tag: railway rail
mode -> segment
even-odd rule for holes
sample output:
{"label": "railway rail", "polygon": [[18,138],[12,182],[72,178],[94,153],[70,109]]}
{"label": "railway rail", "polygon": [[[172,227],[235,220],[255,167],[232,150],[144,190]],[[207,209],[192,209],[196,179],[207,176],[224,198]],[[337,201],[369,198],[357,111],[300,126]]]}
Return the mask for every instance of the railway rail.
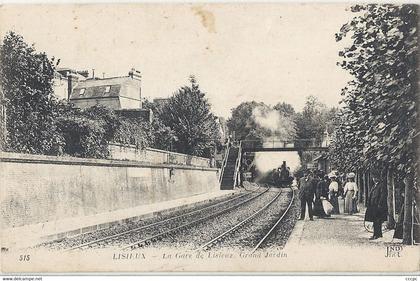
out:
{"label": "railway rail", "polygon": [[[246,225],[250,223],[254,220],[266,210],[275,202],[278,200],[284,189],[280,189],[280,191],[266,204],[244,219],[233,226],[229,229],[214,238],[202,245],[199,249],[204,250],[208,250],[214,246],[224,241],[229,239],[229,237],[238,232]],[[290,209],[294,201],[295,196],[292,190],[292,197],[288,205],[284,211],[280,213],[279,217],[272,226],[267,232],[258,242],[252,250],[252,254],[254,252],[262,246],[274,232],[282,221]]]}
{"label": "railway rail", "polygon": [[267,187],[267,189],[251,197],[242,202],[240,202],[222,210],[203,217],[197,219],[181,225],[174,227],[162,232],[158,233],[155,235],[142,239],[122,248],[123,251],[129,249],[134,250],[134,249],[149,245],[150,243],[155,242],[165,237],[178,232],[189,227],[195,226],[210,219],[224,214],[245,204],[261,196],[270,190]]}
{"label": "railway rail", "polygon": [[[244,193],[239,196],[213,204],[209,206],[171,217],[149,224],[144,225],[118,233],[106,236],[74,246],[65,250],[66,251],[82,250],[89,248],[101,247],[119,240],[124,240],[129,239],[130,236],[151,228],[162,226],[169,223],[174,223],[181,222],[187,218],[210,210],[236,201],[248,196],[251,193]],[[196,224],[208,218],[208,216],[205,217],[186,224],[182,224],[175,227],[172,227],[165,231],[160,233],[154,234],[146,238],[131,244],[123,249],[140,247],[151,243],[159,238],[179,230],[193,224]],[[249,198],[219,212],[212,214],[211,217],[221,213],[226,212],[254,199],[265,193],[268,189],[264,191],[260,192],[261,186],[259,186],[257,190],[253,190],[258,194]]]}
{"label": "railway rail", "polygon": [[292,189],[292,197],[289,204],[286,209],[280,216],[279,218],[270,229],[264,236],[257,244],[253,249],[251,252],[253,253],[261,247],[268,239],[268,238],[272,236],[272,235],[283,220],[291,208],[294,202],[295,197],[295,193]]}

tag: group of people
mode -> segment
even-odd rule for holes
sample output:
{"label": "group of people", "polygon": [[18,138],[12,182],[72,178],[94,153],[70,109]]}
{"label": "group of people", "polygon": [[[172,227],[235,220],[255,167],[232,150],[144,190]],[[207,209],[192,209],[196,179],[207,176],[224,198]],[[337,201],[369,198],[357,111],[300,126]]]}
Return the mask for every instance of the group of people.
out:
{"label": "group of people", "polygon": [[[358,212],[357,205],[357,198],[359,190],[355,180],[355,173],[348,173],[346,176],[346,182],[343,186],[337,174],[333,172],[327,175],[320,171],[305,171],[303,177],[298,180],[299,196],[301,203],[301,213],[300,220],[305,219],[306,209],[307,207],[310,220],[312,221],[314,216],[322,218],[330,217],[333,214],[338,214],[342,211],[347,214],[352,214]],[[370,239],[377,239],[382,237],[382,224],[387,218],[387,212],[386,191],[380,181],[380,177],[379,173],[372,172],[373,186],[369,193],[367,201],[367,208],[364,220],[373,222],[374,233]]]}
{"label": "group of people", "polygon": [[[301,219],[303,220],[306,212],[306,208],[308,208],[309,217],[312,221],[314,215],[323,218],[328,217],[332,214],[339,214],[340,211],[349,214],[357,213],[357,200],[358,188],[355,182],[355,173],[348,173],[346,177],[346,182],[343,187],[336,173],[333,172],[327,175],[321,171],[306,171],[303,177],[298,181],[299,193],[301,201]],[[331,208],[324,209],[329,206],[333,207]],[[339,206],[343,205],[343,209]]]}

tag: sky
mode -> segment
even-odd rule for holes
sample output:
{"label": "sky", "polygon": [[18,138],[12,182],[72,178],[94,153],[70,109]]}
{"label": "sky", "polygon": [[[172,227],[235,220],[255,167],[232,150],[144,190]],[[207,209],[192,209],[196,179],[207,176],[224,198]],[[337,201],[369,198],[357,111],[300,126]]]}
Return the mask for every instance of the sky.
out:
{"label": "sky", "polygon": [[238,4],[114,4],[18,5],[4,5],[0,7],[0,33],[3,37],[7,31],[12,30],[22,35],[26,42],[35,44],[36,51],[44,51],[49,55],[60,59],[60,67],[68,67],[79,70],[90,70],[94,68],[96,76],[102,77],[123,76],[133,67],[142,72],[142,94],[146,98],[168,97],[182,86],[188,84],[188,77],[192,74],[196,76],[202,90],[206,92],[214,114],[228,118],[232,109],[244,101],[260,101],[273,105],[279,102],[291,103],[298,110],[302,110],[307,95],[314,95],[329,106],[337,106],[341,98],[340,91],[350,79],[349,75],[335,64],[339,61],[338,52],[344,47],[343,43],[336,43],[334,35],[352,16],[345,4]]}

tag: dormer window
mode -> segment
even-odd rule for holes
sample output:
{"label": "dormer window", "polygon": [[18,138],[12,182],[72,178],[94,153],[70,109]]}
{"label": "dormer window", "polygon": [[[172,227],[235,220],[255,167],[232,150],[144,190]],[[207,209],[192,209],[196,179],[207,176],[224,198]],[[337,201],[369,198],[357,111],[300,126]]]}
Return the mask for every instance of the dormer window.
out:
{"label": "dormer window", "polygon": [[111,86],[106,86],[105,91],[105,93],[109,93],[110,91]]}
{"label": "dormer window", "polygon": [[86,89],[84,88],[83,87],[80,91],[79,96],[84,96],[85,92]]}

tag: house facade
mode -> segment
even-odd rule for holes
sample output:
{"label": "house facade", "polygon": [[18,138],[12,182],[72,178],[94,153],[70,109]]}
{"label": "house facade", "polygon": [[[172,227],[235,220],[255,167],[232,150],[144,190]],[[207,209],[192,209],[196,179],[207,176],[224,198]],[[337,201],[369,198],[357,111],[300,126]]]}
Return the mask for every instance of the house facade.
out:
{"label": "house facade", "polygon": [[94,79],[89,79],[79,82],[70,95],[70,100],[76,107],[83,108],[91,107],[95,105],[103,105],[115,110],[128,109],[137,109],[142,108],[141,95],[141,80],[133,78],[129,76],[124,77],[115,77],[99,79],[93,78]]}

